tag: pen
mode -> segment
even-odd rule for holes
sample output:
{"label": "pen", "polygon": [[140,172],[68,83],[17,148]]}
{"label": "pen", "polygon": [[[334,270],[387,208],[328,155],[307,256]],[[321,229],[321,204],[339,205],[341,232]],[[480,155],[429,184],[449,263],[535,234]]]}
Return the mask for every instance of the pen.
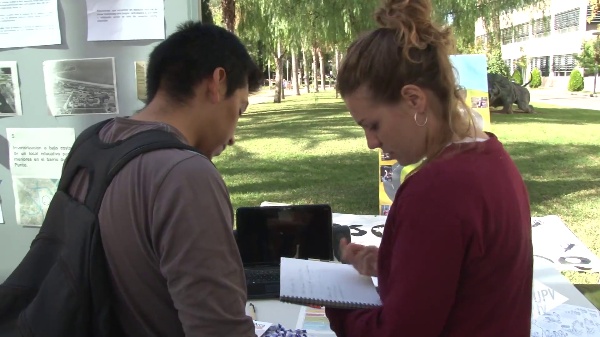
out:
{"label": "pen", "polygon": [[254,319],[252,320],[257,320],[256,309],[253,303],[251,303],[249,304],[250,310],[250,316]]}

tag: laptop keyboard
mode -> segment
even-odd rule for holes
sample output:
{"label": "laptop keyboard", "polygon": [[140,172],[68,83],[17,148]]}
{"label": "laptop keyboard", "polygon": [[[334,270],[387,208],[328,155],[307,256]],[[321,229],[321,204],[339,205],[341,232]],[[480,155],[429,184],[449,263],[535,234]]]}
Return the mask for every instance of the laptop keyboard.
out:
{"label": "laptop keyboard", "polygon": [[247,282],[258,283],[262,283],[279,282],[280,278],[280,273],[278,269],[267,269],[263,270],[255,269],[247,269],[245,270]]}

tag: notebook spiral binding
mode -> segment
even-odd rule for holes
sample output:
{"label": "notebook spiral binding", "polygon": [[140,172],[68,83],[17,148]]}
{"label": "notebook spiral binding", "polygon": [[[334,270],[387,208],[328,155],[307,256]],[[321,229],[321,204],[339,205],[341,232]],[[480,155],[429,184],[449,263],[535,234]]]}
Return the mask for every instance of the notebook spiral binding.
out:
{"label": "notebook spiral binding", "polygon": [[357,309],[374,308],[379,307],[376,305],[364,303],[352,302],[345,302],[325,300],[321,300],[314,298],[307,298],[293,297],[281,296],[279,301],[293,304],[306,305],[317,305],[325,307],[337,308],[344,309]]}

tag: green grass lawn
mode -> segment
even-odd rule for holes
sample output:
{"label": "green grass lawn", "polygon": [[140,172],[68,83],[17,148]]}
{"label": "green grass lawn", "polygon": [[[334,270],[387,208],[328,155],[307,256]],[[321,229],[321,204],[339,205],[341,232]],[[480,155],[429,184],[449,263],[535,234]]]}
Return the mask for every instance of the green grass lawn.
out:
{"label": "green grass lawn", "polygon": [[[240,120],[236,144],[214,161],[229,187],[234,207],[258,205],[263,201],[295,203],[330,203],[334,212],[360,214],[378,214],[378,163],[377,152],[368,150],[362,131],[350,117],[340,99],[335,99],[333,91],[323,93],[289,96],[280,104],[263,103],[252,106]],[[591,250],[600,256],[600,234],[597,229],[600,221],[600,111],[569,109],[535,104],[538,114],[492,115],[492,131],[500,138],[520,169],[529,189],[533,216],[557,214]],[[597,283],[598,275],[585,273],[566,273],[573,283]]]}

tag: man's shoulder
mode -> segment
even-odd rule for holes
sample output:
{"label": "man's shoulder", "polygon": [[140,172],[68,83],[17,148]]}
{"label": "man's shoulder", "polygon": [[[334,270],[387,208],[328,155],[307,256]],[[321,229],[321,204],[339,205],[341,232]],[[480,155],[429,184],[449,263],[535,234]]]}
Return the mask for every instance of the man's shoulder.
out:
{"label": "man's shoulder", "polygon": [[141,155],[135,160],[140,161],[133,166],[142,168],[144,174],[153,177],[159,177],[174,176],[184,181],[188,179],[198,179],[202,177],[206,179],[207,177],[221,179],[220,173],[210,159],[199,153],[189,150],[172,148],[168,148],[145,153]]}

